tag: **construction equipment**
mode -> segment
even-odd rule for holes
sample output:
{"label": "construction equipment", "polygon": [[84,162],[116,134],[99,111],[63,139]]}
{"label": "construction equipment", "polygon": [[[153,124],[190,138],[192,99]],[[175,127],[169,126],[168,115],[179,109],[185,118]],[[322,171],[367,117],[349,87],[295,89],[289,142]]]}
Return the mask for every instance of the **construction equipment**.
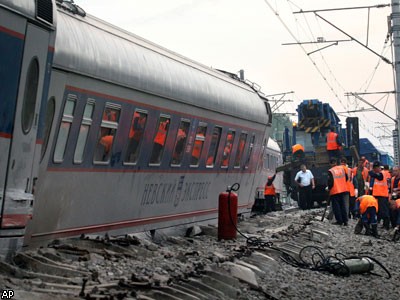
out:
{"label": "construction equipment", "polygon": [[[350,130],[342,129],[339,118],[329,103],[323,103],[316,99],[311,100],[305,100],[297,107],[298,117],[298,123],[293,125],[292,133],[289,132],[289,128],[285,129],[283,140],[283,156],[284,164],[276,169],[276,172],[283,172],[284,183],[288,192],[293,200],[298,201],[297,185],[294,181],[295,174],[300,170],[301,164],[305,164],[309,170],[313,173],[316,187],[313,191],[313,200],[321,206],[328,200],[328,193],[326,190],[329,166],[329,156],[326,147],[326,137],[331,128],[334,127],[342,142],[345,146],[341,155],[346,157],[351,167],[351,161],[358,161],[359,138],[358,125],[358,118],[346,118],[346,124]],[[300,158],[296,157],[292,154],[292,145],[299,144],[304,147],[304,156]]]}

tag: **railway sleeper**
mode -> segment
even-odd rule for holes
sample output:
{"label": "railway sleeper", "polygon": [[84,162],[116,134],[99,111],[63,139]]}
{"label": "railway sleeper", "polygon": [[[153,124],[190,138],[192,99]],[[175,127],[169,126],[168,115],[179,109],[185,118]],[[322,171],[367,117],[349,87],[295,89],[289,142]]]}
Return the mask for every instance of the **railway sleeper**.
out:
{"label": "railway sleeper", "polygon": [[91,275],[89,272],[80,271],[72,268],[53,264],[41,261],[34,257],[28,254],[23,253],[19,253],[14,256],[13,261],[16,265],[22,268],[27,269],[39,273],[64,277],[87,277]]}

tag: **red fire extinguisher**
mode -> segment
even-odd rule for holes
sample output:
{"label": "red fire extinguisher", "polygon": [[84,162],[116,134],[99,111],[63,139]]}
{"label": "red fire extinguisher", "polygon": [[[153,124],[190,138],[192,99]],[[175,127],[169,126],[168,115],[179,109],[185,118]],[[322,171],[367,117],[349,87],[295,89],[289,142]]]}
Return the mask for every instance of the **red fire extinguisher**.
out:
{"label": "red fire extinguisher", "polygon": [[240,186],[237,182],[232,187],[228,187],[227,191],[220,193],[219,198],[219,203],[218,226],[218,240],[225,239],[223,240],[236,239],[237,231],[237,218],[238,202],[238,198],[237,194],[233,192],[238,190]]}

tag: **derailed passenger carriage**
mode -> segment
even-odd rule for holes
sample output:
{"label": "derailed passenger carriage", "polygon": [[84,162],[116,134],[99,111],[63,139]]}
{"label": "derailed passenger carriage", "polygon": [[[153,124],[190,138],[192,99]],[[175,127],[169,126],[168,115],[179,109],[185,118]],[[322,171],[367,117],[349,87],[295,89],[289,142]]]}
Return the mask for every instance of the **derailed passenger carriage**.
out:
{"label": "derailed passenger carriage", "polygon": [[[37,160],[32,164],[34,169],[40,160],[37,180],[31,180],[29,190],[35,189],[32,221],[28,223],[25,244],[61,237],[92,233],[105,233],[116,234],[156,229],[215,219],[218,213],[218,194],[234,183],[240,183],[239,198],[239,213],[248,213],[253,203],[258,164],[269,135],[271,116],[269,107],[252,88],[237,80],[185,58],[91,16],[86,16],[78,7],[58,4],[55,48],[50,81],[43,87],[48,89],[43,97],[42,105],[47,110],[41,114],[34,153]],[[7,7],[9,1],[0,0]]]}

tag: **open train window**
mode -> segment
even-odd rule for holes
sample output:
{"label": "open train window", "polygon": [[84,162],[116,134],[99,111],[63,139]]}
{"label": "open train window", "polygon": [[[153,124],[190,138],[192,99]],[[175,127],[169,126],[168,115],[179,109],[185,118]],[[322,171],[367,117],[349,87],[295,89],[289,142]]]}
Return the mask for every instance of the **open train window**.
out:
{"label": "open train window", "polygon": [[65,104],[63,112],[62,119],[59,130],[58,134],[55,148],[54,153],[54,157],[53,159],[55,163],[60,163],[63,161],[65,153],[68,138],[71,127],[73,121],[76,103],[77,99],[76,95],[68,94]]}
{"label": "open train window", "polygon": [[133,115],[129,133],[129,137],[124,162],[127,164],[136,164],[139,156],[139,153],[143,139],[144,133],[145,127],[146,129],[147,117],[148,117],[147,112],[143,111],[136,110]]}
{"label": "open train window", "polygon": [[156,128],[157,128],[153,141],[153,146],[152,153],[150,159],[150,164],[160,164],[161,162],[162,157],[169,129],[170,122],[170,118],[169,116],[161,115],[158,124]]}
{"label": "open train window", "polygon": [[[263,160],[265,156],[266,155],[268,150],[267,145],[267,139],[264,139],[261,151],[260,152],[259,160],[257,162],[257,168],[258,170],[262,170],[264,165]],[[269,161],[269,167],[271,166]]]}
{"label": "open train window", "polygon": [[214,165],[216,157],[221,136],[222,128],[220,127],[215,127],[212,134],[210,147],[209,150],[206,163],[206,167],[212,168]]}
{"label": "open train window", "polygon": [[255,138],[255,134],[253,134],[251,138],[247,154],[245,164],[245,168],[248,168],[251,160],[253,150],[254,146]]}
{"label": "open train window", "polygon": [[245,146],[247,139],[248,134],[243,132],[240,135],[235,158],[234,165],[235,168],[240,168]]}
{"label": "open train window", "polygon": [[83,162],[83,158],[84,152],[87,142],[87,140],[90,128],[92,124],[93,111],[94,111],[95,104],[95,100],[91,99],[88,99],[86,104],[85,107],[79,133],[74,155],[74,163],[78,164]]}
{"label": "open train window", "polygon": [[190,166],[193,167],[198,167],[199,165],[199,161],[202,153],[203,147],[205,140],[207,128],[207,124],[200,124],[197,128],[196,135],[192,151],[191,158]]}
{"label": "open train window", "polygon": [[43,160],[45,153],[47,149],[49,139],[55,112],[55,98],[51,97],[48,101],[46,109],[45,121],[44,128],[44,138],[41,151],[41,160]]}
{"label": "open train window", "polygon": [[96,147],[94,155],[94,162],[98,164],[104,163],[108,163],[110,159],[112,150],[112,146],[115,138],[118,127],[119,118],[120,114],[120,106],[115,104],[107,103],[104,110]]}
{"label": "open train window", "polygon": [[188,120],[182,120],[180,123],[177,134],[171,163],[172,166],[180,166],[182,161],[186,144],[188,132],[189,132],[190,125],[190,121]]}
{"label": "open train window", "polygon": [[226,168],[229,166],[229,162],[232,151],[234,139],[235,139],[235,131],[229,129],[226,138],[226,140],[223,153],[222,154],[221,168]]}

